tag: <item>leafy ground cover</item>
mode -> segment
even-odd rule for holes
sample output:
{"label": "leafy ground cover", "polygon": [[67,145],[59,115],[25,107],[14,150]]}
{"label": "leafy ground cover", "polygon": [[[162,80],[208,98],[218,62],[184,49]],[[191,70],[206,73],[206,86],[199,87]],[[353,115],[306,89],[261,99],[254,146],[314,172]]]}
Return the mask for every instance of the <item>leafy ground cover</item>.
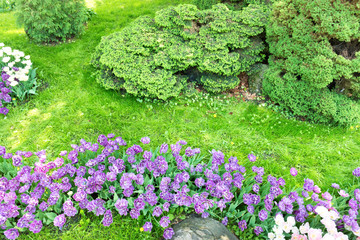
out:
{"label": "leafy ground cover", "polygon": [[[5,119],[0,119],[0,145],[5,146],[12,152],[19,150],[37,151],[45,148],[50,157],[63,150],[69,150],[69,143],[77,143],[79,139],[84,138],[88,141],[95,141],[98,135],[112,132],[128,140],[128,144],[134,144],[143,136],[149,136],[153,141],[154,146],[184,139],[192,146],[201,147],[203,151],[215,149],[237,157],[241,161],[247,161],[247,155],[252,152],[259,158],[258,165],[265,167],[271,174],[280,177],[292,167],[299,169],[299,175],[292,180],[287,173],[287,184],[289,189],[302,185],[304,177],[311,178],[321,186],[330,186],[333,181],[346,185],[352,178],[350,172],[359,165],[360,147],[359,127],[355,126],[349,129],[324,125],[316,125],[285,118],[267,108],[229,98],[219,98],[198,94],[163,103],[138,99],[99,87],[92,75],[94,70],[90,65],[91,55],[102,36],[118,31],[140,15],[154,15],[155,11],[171,4],[190,2],[183,0],[140,0],[134,1],[104,0],[100,3],[94,4],[96,15],[92,18],[85,33],[71,42],[54,46],[39,46],[28,42],[23,29],[16,26],[13,12],[0,13],[0,39],[7,45],[30,54],[33,63],[38,69],[38,77],[47,87],[37,96],[11,110]],[[101,218],[91,217],[83,217],[80,221],[69,226],[70,231],[61,233],[49,228],[36,235],[30,234],[21,238],[34,239],[86,239],[90,238],[107,239],[118,239],[155,238],[161,235],[161,231],[154,231],[153,236],[141,232],[136,220],[118,217],[114,218],[114,224],[107,228],[100,225]]]}

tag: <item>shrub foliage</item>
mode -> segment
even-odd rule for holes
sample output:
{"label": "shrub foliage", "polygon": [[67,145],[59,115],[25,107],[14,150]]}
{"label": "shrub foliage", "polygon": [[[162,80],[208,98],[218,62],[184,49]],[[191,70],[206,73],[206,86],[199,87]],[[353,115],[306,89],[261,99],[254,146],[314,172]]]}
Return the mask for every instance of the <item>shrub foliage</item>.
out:
{"label": "shrub foliage", "polygon": [[195,5],[186,4],[174,7],[170,7],[157,12],[155,18],[141,17],[120,32],[115,33],[103,38],[101,42],[96,49],[92,62],[97,69],[96,75],[97,81],[107,89],[123,89],[134,95],[154,98],[165,99],[179,95],[186,85],[187,80],[194,81],[204,86],[207,91],[218,92],[235,87],[239,82],[237,75],[241,72],[249,70],[252,64],[262,60],[261,52],[265,46],[258,36],[262,32],[266,20],[263,8],[256,6],[249,6],[240,12],[232,11],[222,4],[214,5],[212,9],[200,11]]}
{"label": "shrub foliage", "polygon": [[270,58],[270,66],[263,87],[265,93],[269,95],[271,99],[285,108],[294,112],[294,114],[317,122],[328,123],[346,124],[355,122],[359,120],[358,107],[355,101],[349,97],[359,97],[359,76],[360,62],[358,50],[360,49],[359,36],[359,24],[360,10],[358,4],[354,2],[320,0],[316,1],[296,0],[277,1],[273,6],[273,10],[270,16],[270,23],[267,32],[267,38],[272,56]]}
{"label": "shrub foliage", "polygon": [[18,20],[19,24],[24,25],[25,31],[30,39],[37,43],[56,43],[76,36],[80,34],[84,31],[86,22],[88,18],[88,15],[84,0],[64,0],[60,1],[50,0],[17,0],[16,4]]}
{"label": "shrub foliage", "polygon": [[271,1],[269,0],[193,0],[193,4],[197,6],[200,9],[208,9],[212,7],[214,5],[218,3],[222,3],[225,4],[232,9],[240,9],[251,4],[259,4],[268,3]]}

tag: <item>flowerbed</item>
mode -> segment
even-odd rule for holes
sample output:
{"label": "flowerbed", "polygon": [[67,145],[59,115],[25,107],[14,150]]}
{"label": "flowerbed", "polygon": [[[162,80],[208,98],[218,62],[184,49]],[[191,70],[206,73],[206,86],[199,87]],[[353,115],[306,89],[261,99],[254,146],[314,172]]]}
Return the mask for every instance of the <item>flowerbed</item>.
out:
{"label": "flowerbed", "polygon": [[24,52],[17,50],[13,50],[9,47],[5,47],[4,43],[0,43],[0,67],[1,71],[0,84],[0,114],[7,115],[9,110],[6,105],[17,100],[23,101],[28,94],[36,94],[36,90],[38,86],[36,80],[36,69],[32,69],[32,63],[29,55],[25,56]]}
{"label": "flowerbed", "polygon": [[[103,217],[103,226],[111,226],[114,213],[124,216],[128,214],[134,219],[139,219],[140,214],[144,216],[142,221],[144,231],[151,231],[155,223],[164,228],[164,239],[171,239],[174,233],[170,225],[174,216],[183,213],[195,212],[205,217],[211,216],[222,221],[224,225],[236,226],[235,232],[243,231],[247,228],[252,228],[255,234],[265,238],[282,239],[289,237],[293,239],[350,239],[360,235],[358,208],[360,200],[359,178],[360,168],[355,169],[353,173],[356,183],[347,192],[334,183],[331,190],[324,192],[309,179],[305,179],[304,188],[284,194],[285,180],[269,175],[265,178],[263,167],[251,166],[251,170],[239,165],[237,157],[230,157],[225,163],[225,156],[221,151],[212,150],[210,161],[201,156],[198,148],[185,147],[186,141],[180,141],[170,146],[164,143],[159,147],[150,151],[142,148],[151,143],[149,137],[141,138],[142,146],[136,145],[129,147],[122,138],[110,135],[99,135],[98,142],[93,144],[82,139],[79,145],[70,145],[74,149],[70,152],[62,151],[59,157],[52,161],[48,161],[45,151],[7,153],[5,147],[0,147],[0,155],[3,159],[0,171],[5,176],[0,179],[0,224],[2,231],[8,239],[16,239],[21,231],[28,229],[35,233],[39,233],[44,225],[53,224],[61,229],[69,217],[75,216],[79,210],[83,209]],[[256,161],[256,157],[250,153],[248,157],[252,166]],[[295,177],[298,173],[293,167],[289,172]],[[33,167],[24,164],[36,161]],[[312,232],[316,233],[316,238],[311,237]]]}

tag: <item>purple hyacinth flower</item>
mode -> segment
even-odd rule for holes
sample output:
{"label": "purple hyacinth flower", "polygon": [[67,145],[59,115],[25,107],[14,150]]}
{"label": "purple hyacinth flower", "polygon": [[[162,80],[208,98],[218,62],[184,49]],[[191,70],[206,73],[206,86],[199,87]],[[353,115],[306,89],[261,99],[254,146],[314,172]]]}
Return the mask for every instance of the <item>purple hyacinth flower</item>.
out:
{"label": "purple hyacinth flower", "polygon": [[143,226],[144,231],[147,232],[151,232],[153,226],[151,222],[146,222]]}
{"label": "purple hyacinth flower", "polygon": [[153,213],[152,215],[158,217],[162,214],[162,210],[161,207],[158,206],[154,208]]}
{"label": "purple hyacinth flower", "polygon": [[250,154],[249,153],[248,158],[250,162],[255,162],[256,160],[256,156],[252,154]]}
{"label": "purple hyacinth flower", "polygon": [[163,238],[164,237],[166,239],[171,239],[174,234],[174,230],[172,228],[168,228],[164,230]]}
{"label": "purple hyacinth flower", "polygon": [[358,168],[356,168],[353,172],[352,174],[356,177],[360,177],[360,167]]}
{"label": "purple hyacinth flower", "polygon": [[201,216],[203,218],[207,218],[211,215],[207,212],[203,212]]}
{"label": "purple hyacinth flower", "polygon": [[12,158],[13,162],[13,165],[16,167],[18,167],[22,165],[22,157],[18,155],[14,155]]}
{"label": "purple hyacinth flower", "polygon": [[163,143],[160,148],[159,152],[160,154],[165,153],[168,151],[168,145],[165,143]]}
{"label": "purple hyacinth flower", "polygon": [[291,168],[290,170],[290,174],[293,176],[295,176],[299,173],[298,172],[295,168]]}
{"label": "purple hyacinth flower", "polygon": [[148,137],[143,137],[143,139],[142,137],[140,141],[144,144],[149,144],[150,142],[150,138]]}
{"label": "purple hyacinth flower", "polygon": [[263,231],[262,227],[258,226],[257,225],[254,229],[254,232],[257,236],[261,234]]}
{"label": "purple hyacinth flower", "polygon": [[4,232],[5,237],[9,239],[15,239],[19,237],[19,233],[17,229],[13,228],[9,229]]}
{"label": "purple hyacinth flower", "polygon": [[255,193],[258,193],[260,189],[259,185],[258,184],[254,184],[252,188]]}
{"label": "purple hyacinth flower", "polygon": [[40,220],[34,220],[29,226],[29,230],[34,233],[39,233],[41,230],[43,226],[42,221]]}
{"label": "purple hyacinth flower", "polygon": [[160,220],[159,222],[160,226],[164,228],[168,227],[169,223],[170,225],[170,221],[169,217],[165,216],[163,216]]}
{"label": "purple hyacinth flower", "polygon": [[104,215],[104,217],[102,223],[105,226],[109,226],[113,223],[113,219],[111,210],[107,210]]}
{"label": "purple hyacinth flower", "polygon": [[263,221],[267,219],[268,218],[268,214],[266,210],[261,210],[258,215],[260,220]]}
{"label": "purple hyacinth flower", "polygon": [[240,222],[239,220],[238,227],[242,230],[240,231],[245,231],[243,230],[247,229],[247,224],[245,220],[241,220]]}
{"label": "purple hyacinth flower", "polygon": [[228,223],[228,218],[226,217],[224,217],[222,221],[222,224],[226,226]]}
{"label": "purple hyacinth flower", "polygon": [[61,229],[65,223],[66,221],[66,219],[65,214],[61,214],[61,215],[56,216],[54,220],[54,226],[56,226],[60,228]]}

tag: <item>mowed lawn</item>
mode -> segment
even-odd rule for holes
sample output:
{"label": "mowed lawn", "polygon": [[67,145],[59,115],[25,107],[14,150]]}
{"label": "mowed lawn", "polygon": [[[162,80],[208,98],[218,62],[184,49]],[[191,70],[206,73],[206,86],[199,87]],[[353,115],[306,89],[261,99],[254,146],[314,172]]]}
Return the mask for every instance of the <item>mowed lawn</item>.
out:
{"label": "mowed lawn", "polygon": [[[11,109],[6,118],[0,120],[0,145],[5,146],[11,153],[18,150],[31,151],[47,150],[49,160],[54,159],[61,150],[70,150],[70,144],[77,144],[81,138],[94,142],[99,134],[113,133],[124,138],[130,144],[138,143],[141,137],[148,136],[152,139],[150,147],[154,148],[163,142],[174,143],[182,138],[191,146],[201,148],[203,154],[207,156],[212,149],[224,151],[226,157],[235,156],[245,165],[248,153],[254,153],[258,158],[257,165],[265,167],[266,172],[285,179],[289,190],[302,185],[304,178],[312,178],[322,189],[327,189],[331,183],[336,182],[344,186],[352,180],[351,171],[360,165],[360,127],[345,128],[313,124],[285,118],[278,113],[264,107],[230,98],[212,96],[199,94],[172,100],[166,103],[136,98],[123,93],[108,91],[97,84],[92,74],[94,70],[90,64],[91,56],[101,37],[120,30],[140,15],[153,15],[158,10],[170,5],[189,2],[192,0],[104,0],[98,3],[90,2],[96,13],[88,24],[86,32],[71,42],[53,46],[39,46],[29,42],[22,28],[15,24],[16,20],[13,12],[0,14],[0,42],[29,54],[34,66],[38,68],[38,77],[42,80],[44,90],[25,103]],[[160,229],[156,229],[152,234],[140,232],[137,221],[117,216],[112,226],[106,228],[100,225],[101,218],[93,217],[89,214],[74,223],[68,232],[62,233],[47,227],[44,232],[36,235],[32,234],[21,237],[32,239],[86,239],[90,238],[105,239],[156,239],[162,234]],[[296,167],[300,174],[295,178],[290,176],[289,171],[290,167]]]}

